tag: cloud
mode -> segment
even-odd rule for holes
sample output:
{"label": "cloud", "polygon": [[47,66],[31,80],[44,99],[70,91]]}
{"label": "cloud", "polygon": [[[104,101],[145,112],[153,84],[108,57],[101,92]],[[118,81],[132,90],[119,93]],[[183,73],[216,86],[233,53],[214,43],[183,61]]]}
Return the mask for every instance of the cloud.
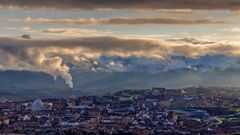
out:
{"label": "cloud", "polygon": [[[39,29],[35,29],[31,27],[27,27],[26,26],[22,27],[4,27],[0,28],[1,29],[5,30],[14,31],[18,30],[25,33],[29,33],[27,34],[22,35],[23,39],[25,36],[25,39],[27,35],[32,36],[29,34],[36,35],[47,35],[56,36],[69,37],[73,38],[74,37],[83,37],[98,36],[102,36],[113,35],[113,32],[108,30],[100,31],[94,29],[90,29],[74,28],[51,28]],[[164,36],[166,35],[161,35]]]}
{"label": "cloud", "polygon": [[230,32],[239,33],[240,33],[240,28],[239,27],[235,27],[231,29]]}
{"label": "cloud", "polygon": [[108,30],[103,31],[99,31],[92,29],[87,29],[71,28],[48,28],[40,30],[31,28],[32,27],[22,27],[18,28],[15,28],[24,32],[25,32],[33,34],[50,35],[58,36],[71,37],[78,37],[85,36],[83,37],[90,36],[98,36],[102,35],[101,36],[113,34],[111,31],[106,31]]}
{"label": "cloud", "polygon": [[93,18],[89,19],[84,18],[74,19],[56,19],[38,18],[34,19],[30,17],[25,18],[21,19],[15,18],[4,18],[0,19],[0,22],[16,22],[27,23],[46,24],[55,24],[74,25],[72,24],[79,25],[131,25],[150,24],[223,24],[227,22],[219,20],[211,19],[200,19],[194,20],[190,19],[174,18],[120,18],[100,19]]}
{"label": "cloud", "polygon": [[102,56],[98,62],[98,66],[95,67],[95,69],[108,69],[107,67],[103,67],[106,65],[110,62],[119,63],[117,64],[122,65],[120,69],[125,72],[149,72],[154,74],[164,72],[171,71],[175,72],[176,71],[182,71],[186,70],[197,71],[206,72],[217,71],[238,70],[240,69],[240,65],[239,56],[235,57],[222,55],[207,55],[196,58],[192,58],[183,56],[177,56],[171,55],[162,60],[154,59],[143,57],[130,57],[126,58],[116,57]]}
{"label": "cloud", "polygon": [[201,44],[199,45],[208,44],[212,44],[217,43],[212,41],[207,41],[195,38],[189,37],[185,37],[185,38],[171,39],[167,40],[169,41],[178,42],[179,41],[180,42],[184,42],[194,44],[196,45]]}
{"label": "cloud", "polygon": [[89,1],[83,0],[43,0],[39,1],[31,0],[4,0],[0,1],[0,6],[3,7],[7,7],[11,8],[14,7],[29,8],[33,9],[38,8],[44,8],[65,9],[89,9],[87,10],[94,9],[183,9],[204,10],[239,10],[240,8],[240,1],[238,0],[150,0],[152,1],[146,0],[130,0],[132,1],[126,0],[103,0],[105,1],[99,0],[87,0]]}
{"label": "cloud", "polygon": [[[62,77],[70,87],[73,87],[72,77],[69,71],[71,67],[84,67],[95,70],[102,69],[107,69],[103,71],[124,71],[127,69],[127,65],[118,61],[107,61],[104,63],[99,59],[103,56],[112,57],[129,58],[133,57],[140,58],[146,58],[156,60],[160,63],[172,56],[182,56],[187,58],[196,59],[208,55],[212,56],[217,55],[222,55],[234,57],[240,57],[240,49],[239,45],[235,43],[215,42],[200,42],[196,45],[195,43],[187,42],[185,40],[175,41],[169,41],[153,39],[148,39],[121,37],[95,37],[75,38],[53,39],[26,39],[22,38],[0,37],[0,55],[1,53],[0,66],[0,70],[23,70],[44,72],[50,74],[55,78]],[[177,64],[173,64],[168,67],[170,70],[172,66]]]}
{"label": "cloud", "polygon": [[62,58],[61,58],[57,56],[52,56],[54,57],[46,56],[49,54],[44,53],[41,49],[32,47],[27,47],[23,45],[19,46],[18,41],[23,42],[25,42],[25,40],[32,40],[30,39],[23,39],[25,38],[19,39],[12,39],[11,41],[7,41],[10,39],[1,38],[0,40],[3,41],[0,46],[0,51],[2,56],[0,60],[0,69],[3,70],[23,70],[36,71],[45,72],[52,75],[55,79],[59,76],[65,79],[65,80],[69,87],[73,87],[71,75],[67,72],[69,72],[69,68],[65,65],[62,62]]}

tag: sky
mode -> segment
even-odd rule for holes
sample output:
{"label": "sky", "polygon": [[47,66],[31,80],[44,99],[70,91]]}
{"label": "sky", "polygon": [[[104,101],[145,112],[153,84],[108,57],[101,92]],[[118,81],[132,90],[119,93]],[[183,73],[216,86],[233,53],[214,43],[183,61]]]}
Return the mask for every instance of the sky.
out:
{"label": "sky", "polygon": [[73,80],[70,70],[90,71],[97,72],[149,72],[153,74],[169,71],[181,70],[183,69],[202,72],[214,72],[220,70],[227,73],[231,70],[240,70],[240,0],[144,0],[90,0],[86,1],[82,0],[0,0],[0,70],[4,71],[8,70],[44,72],[51,75],[55,78],[61,77],[70,88],[74,87]]}

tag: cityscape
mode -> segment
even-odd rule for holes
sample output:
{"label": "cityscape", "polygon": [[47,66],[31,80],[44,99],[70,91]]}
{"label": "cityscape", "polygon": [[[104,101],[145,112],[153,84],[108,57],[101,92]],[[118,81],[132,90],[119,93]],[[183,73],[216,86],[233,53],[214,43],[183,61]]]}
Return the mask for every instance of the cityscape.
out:
{"label": "cityscape", "polygon": [[0,135],[240,135],[240,0],[0,0]]}
{"label": "cityscape", "polygon": [[78,97],[72,96],[65,99],[39,99],[26,101],[12,102],[8,101],[0,104],[0,130],[2,134],[23,134],[40,135],[44,134],[53,135],[63,135],[67,134],[72,135],[132,135],[181,134],[183,135],[194,134],[240,134],[240,89],[236,88],[217,88],[211,87],[207,88],[199,87],[188,87],[190,88],[176,89],[155,88],[140,90],[125,90],[114,93],[106,94],[102,96],[86,96]]}

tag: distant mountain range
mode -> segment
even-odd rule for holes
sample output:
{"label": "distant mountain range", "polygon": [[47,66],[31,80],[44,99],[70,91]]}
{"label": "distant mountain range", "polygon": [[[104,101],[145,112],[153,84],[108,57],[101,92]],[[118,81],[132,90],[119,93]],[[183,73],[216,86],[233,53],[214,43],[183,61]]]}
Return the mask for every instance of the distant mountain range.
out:
{"label": "distant mountain range", "polygon": [[75,96],[103,94],[110,92],[115,92],[120,90],[129,89],[142,89],[154,87],[179,88],[191,86],[196,86],[200,85],[207,86],[214,86],[223,87],[227,86],[234,87],[240,87],[240,77],[239,79],[240,72],[236,70],[231,70],[226,72],[221,70],[217,71],[206,72],[200,71],[187,70],[182,69],[182,70],[169,71],[157,73],[141,72],[90,72],[70,71],[73,77],[74,87],[73,89],[68,88],[63,79],[59,78],[55,81],[50,75],[44,73],[38,72],[16,71],[0,71],[0,100],[23,100],[39,98],[52,98],[69,97],[74,94]]}

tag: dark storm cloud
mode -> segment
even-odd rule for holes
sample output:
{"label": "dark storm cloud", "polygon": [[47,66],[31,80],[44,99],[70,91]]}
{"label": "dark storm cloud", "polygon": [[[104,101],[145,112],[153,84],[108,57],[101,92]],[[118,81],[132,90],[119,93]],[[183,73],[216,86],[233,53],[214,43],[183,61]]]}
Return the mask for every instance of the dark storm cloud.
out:
{"label": "dark storm cloud", "polygon": [[37,8],[46,8],[67,9],[185,9],[212,10],[239,10],[240,8],[240,1],[238,0],[1,0],[0,5],[6,7],[16,7]]}

